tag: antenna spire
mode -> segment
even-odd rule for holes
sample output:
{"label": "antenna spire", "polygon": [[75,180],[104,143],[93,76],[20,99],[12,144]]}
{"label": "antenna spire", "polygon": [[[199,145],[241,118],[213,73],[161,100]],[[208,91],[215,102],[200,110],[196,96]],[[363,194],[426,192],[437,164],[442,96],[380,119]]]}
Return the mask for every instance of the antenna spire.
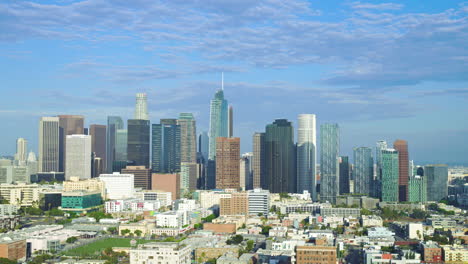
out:
{"label": "antenna spire", "polygon": [[222,72],[222,89],[224,92],[224,72]]}

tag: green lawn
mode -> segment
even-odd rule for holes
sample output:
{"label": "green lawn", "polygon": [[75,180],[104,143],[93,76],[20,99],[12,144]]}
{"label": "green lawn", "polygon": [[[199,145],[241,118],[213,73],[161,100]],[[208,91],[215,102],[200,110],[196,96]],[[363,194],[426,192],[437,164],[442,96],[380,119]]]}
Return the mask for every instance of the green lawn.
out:
{"label": "green lawn", "polygon": [[[63,252],[63,255],[70,256],[74,256],[87,257],[96,256],[100,255],[103,250],[110,247],[130,247],[130,242],[133,238],[107,238],[85,245]],[[140,239],[136,239],[139,244],[150,243],[155,241]]]}

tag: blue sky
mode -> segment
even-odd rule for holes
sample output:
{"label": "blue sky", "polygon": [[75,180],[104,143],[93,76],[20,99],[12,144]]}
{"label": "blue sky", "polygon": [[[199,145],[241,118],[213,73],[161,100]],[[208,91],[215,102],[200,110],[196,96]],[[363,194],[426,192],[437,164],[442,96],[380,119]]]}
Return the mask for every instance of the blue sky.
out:
{"label": "blue sky", "polygon": [[33,150],[37,151],[37,126],[40,115],[84,114],[87,124],[104,123],[107,115],[118,115],[129,119],[133,114],[135,92],[148,92],[151,120],[156,123],[161,118],[175,117],[181,112],[192,112],[196,115],[199,131],[208,129],[209,101],[220,86],[221,72],[225,73],[225,93],[235,112],[235,135],[241,137],[243,152],[250,151],[253,131],[260,131],[276,118],[287,118],[296,123],[299,113],[316,113],[319,123],[338,122],[342,131],[342,155],[352,155],[352,147],[375,145],[376,140],[385,139],[391,142],[398,138],[409,140],[410,158],[419,163],[433,162],[468,163],[468,1],[413,1],[385,2],[274,0],[259,1],[243,0],[178,0],[164,1],[142,0],[95,0],[79,1],[60,0],[56,1],[4,1],[0,3],[0,110],[1,128],[0,155],[14,153],[16,137],[27,137]]}

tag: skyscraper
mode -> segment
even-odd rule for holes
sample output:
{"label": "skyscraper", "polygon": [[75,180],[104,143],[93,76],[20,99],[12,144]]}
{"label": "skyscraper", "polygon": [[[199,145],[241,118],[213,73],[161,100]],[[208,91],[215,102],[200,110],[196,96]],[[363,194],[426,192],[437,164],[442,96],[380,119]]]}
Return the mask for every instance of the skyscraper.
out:
{"label": "skyscraper", "polygon": [[443,164],[438,164],[434,165],[428,165],[424,166],[424,177],[427,177],[427,201],[433,201],[437,202],[447,197],[448,193],[448,166]]}
{"label": "skyscraper", "polygon": [[127,159],[127,142],[128,134],[127,129],[117,129],[115,132],[115,144],[114,146],[115,160],[120,162],[125,161],[126,163]]}
{"label": "skyscraper", "polygon": [[[350,182],[351,178],[350,180],[351,173],[350,168],[349,157],[347,156],[340,156],[339,159],[339,194],[346,194],[353,193],[354,189],[351,189]],[[354,188],[354,184],[353,187]]]}
{"label": "skyscraper", "polygon": [[147,103],[147,94],[145,93],[137,93],[136,96],[136,101],[135,110],[134,119],[141,120],[149,120],[149,117]]}
{"label": "skyscraper", "polygon": [[297,145],[297,192],[302,193],[305,189],[310,193],[313,200],[317,201],[316,184],[316,116],[313,114],[301,114],[298,116]]}
{"label": "skyscraper", "polygon": [[240,157],[240,138],[236,138],[218,137],[216,145],[216,188],[221,189],[231,188],[238,189],[240,188],[240,165],[239,161]]}
{"label": "skyscraper", "polygon": [[39,153],[38,172],[58,172],[59,170],[59,118],[57,117],[41,117],[39,124]]}
{"label": "skyscraper", "polygon": [[267,181],[265,173],[265,133],[255,132],[253,136],[253,156],[252,161],[253,183],[253,188],[260,188],[267,189],[268,187]]}
{"label": "skyscraper", "polygon": [[156,173],[167,173],[180,172],[181,154],[181,127],[177,123],[177,119],[161,119],[160,124],[152,124],[152,171]]}
{"label": "skyscraper", "polygon": [[408,201],[413,203],[418,202],[423,203],[427,202],[427,177],[416,175],[410,177],[409,182],[409,197]]}
{"label": "skyscraper", "polygon": [[406,141],[404,140],[396,140],[394,143],[394,149],[398,151],[399,155],[399,200],[400,202],[407,201],[408,199],[408,194],[409,172],[409,164],[408,145]]}
{"label": "skyscraper", "polygon": [[196,163],[197,158],[196,129],[196,122],[194,118],[192,113],[181,113],[177,122],[180,127],[180,158],[181,162]]}
{"label": "skyscraper", "polygon": [[210,108],[210,117],[209,140],[209,154],[208,159],[215,160],[216,150],[216,138],[221,137],[228,137],[228,102],[224,98],[224,90],[218,90],[214,97],[211,101]]}
{"label": "skyscraper", "polygon": [[23,138],[18,138],[16,142],[16,150],[15,159],[18,165],[22,166],[26,164],[27,154],[27,140]]}
{"label": "skyscraper", "polygon": [[296,149],[294,141],[294,130],[291,122],[285,119],[276,119],[273,123],[266,126],[265,139],[265,173],[267,178],[268,190],[273,193],[280,193],[284,192],[293,193],[296,191]]}
{"label": "skyscraper", "polygon": [[[107,134],[106,141],[107,139],[106,150],[106,154],[108,167],[107,170],[108,174],[113,172],[113,167],[114,161],[117,159],[115,158],[116,152],[116,131],[119,130],[124,129],[124,124],[122,118],[118,116],[108,116],[107,121]],[[126,139],[125,141],[125,145],[127,145]]]}
{"label": "skyscraper", "polygon": [[59,160],[60,158],[59,165],[59,170],[62,172],[66,171],[66,135],[77,135],[84,134],[84,117],[80,115],[59,115],[59,127],[60,131],[59,152]]}
{"label": "skyscraper", "polygon": [[381,150],[382,179],[381,180],[381,201],[386,202],[399,202],[399,155],[398,150],[392,149]]}
{"label": "skyscraper", "polygon": [[196,190],[198,172],[197,165],[196,163],[184,162],[182,162],[180,166],[180,193],[183,194]]}
{"label": "skyscraper", "polygon": [[228,109],[228,137],[233,137],[233,107],[231,104]]}
{"label": "skyscraper", "polygon": [[354,149],[354,167],[353,171],[354,189],[354,193],[369,195],[371,190],[371,185],[373,181],[373,166],[372,149],[367,147],[359,147]]}
{"label": "skyscraper", "polygon": [[91,136],[87,135],[67,135],[66,138],[66,167],[65,176],[68,181],[72,177],[77,177],[81,179],[87,179],[91,178],[91,140]]}
{"label": "skyscraper", "polygon": [[208,160],[209,144],[209,140],[208,133],[205,131],[203,131],[203,132],[199,134],[198,141],[198,152],[202,154],[204,161]]}
{"label": "skyscraper", "polygon": [[147,120],[141,120],[129,119],[127,126],[128,135],[127,148],[127,159],[135,166],[144,166],[149,169],[150,141],[150,122]]}
{"label": "skyscraper", "polygon": [[328,201],[332,203],[336,203],[336,197],[339,193],[339,147],[340,143],[339,136],[339,129],[338,124],[322,124],[320,130],[320,141],[321,143],[320,148],[321,152],[320,161],[321,176],[320,195],[320,201]]}
{"label": "skyscraper", "polygon": [[103,171],[100,173],[102,173],[107,170],[106,169],[107,164],[106,163],[107,159],[106,154],[106,126],[104,125],[92,124],[89,128],[89,135],[91,136],[92,146],[92,152],[95,153],[95,157],[97,158],[101,158],[101,164]]}
{"label": "skyscraper", "polygon": [[376,161],[376,178],[372,184],[371,193],[372,196],[377,198],[381,197],[381,187],[382,169],[382,165],[381,154],[382,150],[384,150],[388,148],[387,142],[383,140],[379,140],[381,141],[377,141],[376,146],[375,163]]}

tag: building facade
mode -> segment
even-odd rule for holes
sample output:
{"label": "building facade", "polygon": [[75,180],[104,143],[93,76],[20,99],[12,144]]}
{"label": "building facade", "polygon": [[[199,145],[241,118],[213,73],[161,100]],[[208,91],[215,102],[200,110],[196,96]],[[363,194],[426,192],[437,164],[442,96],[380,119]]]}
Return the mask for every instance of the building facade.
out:
{"label": "building facade", "polygon": [[134,197],[134,174],[121,174],[117,172],[112,173],[114,174],[101,174],[98,179],[103,182],[106,190],[106,199],[125,199]]}
{"label": "building facade", "polygon": [[92,124],[89,128],[89,134],[91,137],[91,149],[94,154],[95,152],[95,157],[101,158],[102,165],[102,169],[103,169],[100,173],[107,171],[107,161],[106,144],[107,140],[106,137],[107,133],[107,129],[105,125]]}
{"label": "building facade", "polygon": [[58,117],[41,117],[39,124],[39,151],[38,172],[56,172],[60,171],[59,168],[59,144],[60,140],[59,119]]}
{"label": "building facade", "polygon": [[321,172],[320,181],[321,179],[320,188],[320,201],[328,201],[332,203],[336,203],[336,198],[339,193],[339,147],[340,143],[339,136],[339,129],[338,124],[321,124],[321,129],[320,142],[321,140],[320,148],[321,152],[320,157],[320,168]]}
{"label": "building facade", "polygon": [[[108,164],[107,172],[113,172],[113,165],[115,160],[116,152],[116,131],[119,130],[124,129],[124,124],[122,118],[118,116],[108,116],[107,121],[107,130],[106,143],[107,141],[106,148],[106,156],[107,160],[106,164]],[[127,139],[125,139],[125,150],[127,143]]]}
{"label": "building facade", "polygon": [[316,185],[316,145],[316,116],[313,114],[300,114],[298,117],[297,144],[297,192],[301,193],[305,190],[309,191],[313,200],[317,200]]}
{"label": "building facade", "polygon": [[147,120],[132,119],[128,121],[128,125],[127,129],[128,133],[127,150],[127,158],[132,165],[137,166],[144,166],[149,169],[150,141],[150,122]]}
{"label": "building facade", "polygon": [[224,90],[218,90],[215,95],[210,104],[210,116],[209,139],[209,148],[208,159],[215,160],[216,152],[216,138],[221,137],[228,137],[228,103],[224,96]]}
{"label": "building facade", "polygon": [[180,113],[179,117],[177,122],[180,127],[180,162],[196,163],[197,157],[196,126],[196,122],[194,117],[192,113]]}
{"label": "building facade", "polygon": [[80,115],[59,115],[59,172],[66,172],[66,137],[69,135],[84,135],[84,117]]}
{"label": "building facade", "polygon": [[373,171],[374,171],[373,167],[374,165],[372,155],[372,149],[367,147],[360,147],[358,148],[354,148],[354,164],[353,173],[354,189],[354,193],[362,194],[365,195],[369,195],[371,191],[371,185],[373,181]]}
{"label": "building facade", "polygon": [[136,99],[135,110],[134,119],[141,120],[149,120],[148,108],[147,103],[147,94],[145,93],[137,93],[136,95]]}
{"label": "building facade", "polygon": [[252,162],[253,184],[253,188],[262,188],[266,189],[268,187],[266,183],[265,166],[265,133],[256,132],[253,136],[253,155]]}
{"label": "building facade", "polygon": [[85,135],[67,135],[66,138],[66,167],[65,176],[67,180],[71,177],[78,177],[81,179],[87,179],[91,178],[91,140],[91,136]]}
{"label": "building facade", "polygon": [[428,165],[424,166],[424,177],[427,177],[427,201],[435,201],[437,202],[447,197],[448,193],[448,166],[441,164],[437,164],[435,165]]}
{"label": "building facade", "polygon": [[145,190],[150,190],[152,182],[150,181],[152,180],[151,173],[151,169],[147,168],[144,166],[127,166],[124,170],[123,168],[121,174],[130,174],[134,175],[134,187],[137,188],[141,188]]}
{"label": "building facade", "polygon": [[382,168],[381,191],[381,201],[386,202],[399,202],[399,155],[397,150],[393,149],[387,149],[381,151],[381,163]]}
{"label": "building facade", "polygon": [[218,137],[216,140],[216,188],[221,189],[231,188],[236,189],[240,189],[240,165],[239,161],[240,157],[240,138],[236,138]]}
{"label": "building facade", "polygon": [[407,141],[403,140],[396,140],[394,143],[394,149],[398,150],[399,160],[399,200],[400,202],[407,201],[408,201],[408,194],[409,190],[408,186],[409,180],[409,163],[408,146]]}

